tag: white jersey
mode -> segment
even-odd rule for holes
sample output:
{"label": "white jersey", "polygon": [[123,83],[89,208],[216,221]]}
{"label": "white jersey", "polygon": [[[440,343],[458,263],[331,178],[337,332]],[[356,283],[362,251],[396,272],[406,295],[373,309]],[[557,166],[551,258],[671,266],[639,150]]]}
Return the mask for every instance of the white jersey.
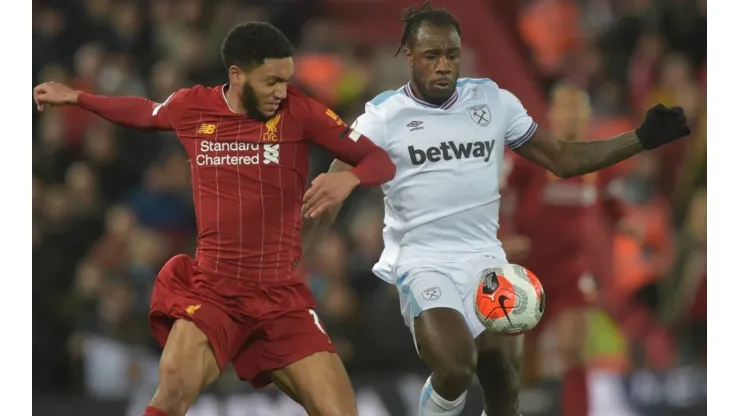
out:
{"label": "white jersey", "polygon": [[384,240],[385,248],[373,271],[384,280],[395,284],[397,277],[393,271],[400,262],[432,260],[442,261],[460,259],[467,255],[486,254],[505,260],[505,254],[497,237],[500,199],[499,180],[505,145],[514,149],[526,143],[538,127],[516,97],[488,79],[460,78],[452,98],[438,107],[415,97],[409,84],[397,90],[383,92],[366,105],[365,113],[353,124],[350,139],[362,133],[388,152],[397,168],[395,178],[382,186],[385,197]]}

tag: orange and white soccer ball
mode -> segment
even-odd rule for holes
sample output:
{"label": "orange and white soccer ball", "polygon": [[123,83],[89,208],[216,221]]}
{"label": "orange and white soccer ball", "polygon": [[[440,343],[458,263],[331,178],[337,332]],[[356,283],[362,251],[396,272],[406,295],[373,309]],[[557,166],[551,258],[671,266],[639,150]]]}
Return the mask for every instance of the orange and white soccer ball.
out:
{"label": "orange and white soccer ball", "polygon": [[486,328],[502,334],[511,335],[518,335],[534,328],[542,318],[545,308],[545,294],[539,279],[529,270],[521,266],[513,264],[507,264],[502,266],[484,270],[481,274],[474,298],[474,307],[479,320]]}

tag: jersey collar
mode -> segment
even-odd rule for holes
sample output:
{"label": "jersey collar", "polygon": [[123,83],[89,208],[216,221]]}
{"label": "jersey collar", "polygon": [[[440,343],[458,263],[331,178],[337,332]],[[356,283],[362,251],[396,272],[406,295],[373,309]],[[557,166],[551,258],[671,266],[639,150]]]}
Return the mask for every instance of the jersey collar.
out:
{"label": "jersey collar", "polygon": [[427,107],[443,109],[444,110],[451,108],[458,99],[458,93],[456,88],[452,95],[447,101],[446,101],[440,105],[433,104],[425,101],[417,96],[414,92],[409,81],[403,88],[403,93],[419,104]]}
{"label": "jersey collar", "polygon": [[236,112],[231,108],[230,104],[229,104],[225,94],[226,94],[227,89],[229,88],[229,84],[223,84],[221,88],[222,95],[224,102],[231,112],[236,114]]}

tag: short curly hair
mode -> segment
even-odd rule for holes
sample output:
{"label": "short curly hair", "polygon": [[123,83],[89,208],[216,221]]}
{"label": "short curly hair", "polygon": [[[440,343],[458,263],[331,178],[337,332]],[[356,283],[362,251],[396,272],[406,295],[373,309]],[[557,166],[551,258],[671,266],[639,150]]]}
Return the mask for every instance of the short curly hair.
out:
{"label": "short curly hair", "polygon": [[422,23],[427,22],[437,26],[448,27],[453,27],[460,37],[462,32],[459,22],[445,9],[437,9],[433,8],[430,1],[426,1],[420,6],[413,5],[406,8],[400,14],[399,19],[403,25],[403,30],[399,45],[395,55],[397,56],[405,46],[412,48],[418,31]]}
{"label": "short curly hair", "polygon": [[279,29],[267,22],[249,22],[235,25],[227,34],[221,48],[222,61],[227,69],[234,65],[246,70],[261,66],[266,59],[277,59],[291,57],[294,53],[294,49],[291,43]]}

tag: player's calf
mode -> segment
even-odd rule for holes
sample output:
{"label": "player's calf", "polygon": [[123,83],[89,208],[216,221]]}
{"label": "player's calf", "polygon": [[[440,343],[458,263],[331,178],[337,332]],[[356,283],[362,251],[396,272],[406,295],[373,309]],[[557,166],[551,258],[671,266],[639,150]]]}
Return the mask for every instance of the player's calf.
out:
{"label": "player's calf", "polygon": [[475,373],[477,362],[477,355],[474,341],[470,333],[464,317],[454,309],[441,307],[423,311],[414,321],[414,331],[420,357],[432,369],[432,374],[422,390],[420,401],[419,416],[437,415],[454,416],[460,414],[464,406],[467,391]]}
{"label": "player's calf", "polygon": [[167,340],[159,365],[159,382],[157,390],[144,416],[184,416],[188,409],[202,389],[214,381],[220,373],[216,358],[205,335],[194,323],[183,320],[177,320],[174,324]]}
{"label": "player's calf", "polygon": [[577,308],[572,308],[564,311],[558,314],[555,322],[556,336],[556,351],[566,370],[570,368],[584,366],[585,352],[588,324],[588,310]]}
{"label": "player's calf", "polygon": [[476,341],[479,353],[478,358],[477,376],[484,392],[485,416],[518,416],[519,395],[519,375],[523,342],[523,336],[504,336],[490,332],[483,332]]}
{"label": "player's calf", "polygon": [[587,416],[589,407],[588,398],[587,373],[585,362],[585,349],[587,337],[588,319],[588,310],[581,308],[571,308],[559,313],[555,322],[557,354],[563,366],[562,399],[561,405],[563,414],[571,416]]}

